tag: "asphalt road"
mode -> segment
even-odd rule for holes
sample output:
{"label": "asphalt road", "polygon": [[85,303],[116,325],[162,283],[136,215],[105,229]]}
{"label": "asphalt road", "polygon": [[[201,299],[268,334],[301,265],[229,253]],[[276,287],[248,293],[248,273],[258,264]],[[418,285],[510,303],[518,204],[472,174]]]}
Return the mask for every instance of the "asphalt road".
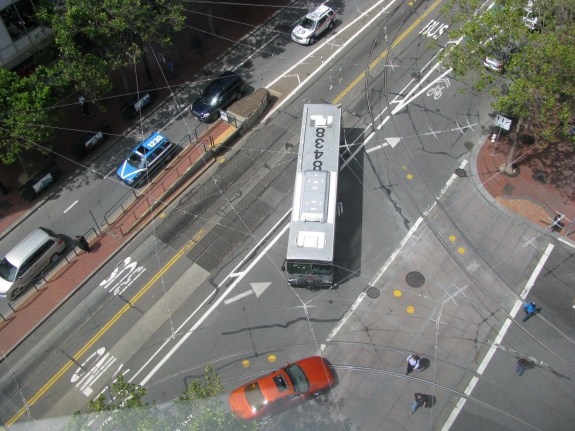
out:
{"label": "asphalt road", "polygon": [[[219,164],[110,263],[39,333],[3,364],[1,421],[5,422],[48,382],[52,384],[26,414],[27,425],[44,426],[81,408],[119,372],[148,388],[149,400],[169,404],[208,363],[213,363],[230,389],[281,364],[320,352],[333,362],[340,382],[330,393],[272,420],[265,429],[446,429],[446,422],[453,429],[569,429],[572,422],[572,320],[565,305],[573,275],[569,265],[572,251],[537,233],[484,198],[472,178],[473,147],[482,142],[484,129],[490,124],[488,101],[453,78],[438,61],[437,52],[448,45],[439,3],[427,2],[417,7],[392,3],[389,10],[365,18],[375,20],[356,40],[343,34],[354,13],[344,14],[336,35],[313,47],[288,46],[281,66],[272,61],[260,70],[283,70],[285,77],[271,84],[278,92],[297,87],[299,95],[291,98],[220,160]],[[335,289],[316,291],[289,288],[280,269],[287,243],[286,216],[290,208],[302,103],[309,102],[341,102],[345,137],[354,154],[342,167],[340,176],[337,256],[341,279]],[[520,299],[528,294],[544,307],[541,315],[521,323]],[[426,370],[405,377],[405,356],[415,350],[429,360]],[[434,407],[408,414],[415,391],[433,394]],[[532,357],[536,366],[520,378],[514,375],[515,361],[518,356]],[[407,283],[406,275],[416,270],[424,282],[416,288]],[[190,131],[175,121],[166,133],[183,136]],[[83,361],[68,365],[71,356],[84,349]],[[311,50],[319,50],[298,63],[301,53]],[[458,167],[467,171],[465,178],[453,175]],[[286,64],[299,64],[297,69],[286,72]],[[370,64],[369,80],[360,79]]]}

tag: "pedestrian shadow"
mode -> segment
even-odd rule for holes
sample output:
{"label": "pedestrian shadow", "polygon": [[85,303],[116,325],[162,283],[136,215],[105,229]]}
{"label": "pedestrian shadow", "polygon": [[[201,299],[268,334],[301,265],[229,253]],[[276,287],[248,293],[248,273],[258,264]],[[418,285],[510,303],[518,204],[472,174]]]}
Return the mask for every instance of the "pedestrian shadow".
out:
{"label": "pedestrian shadow", "polygon": [[429,368],[431,363],[431,361],[427,358],[420,358],[419,363],[419,367],[417,368],[421,371],[423,371]]}
{"label": "pedestrian shadow", "polygon": [[437,403],[437,399],[435,395],[429,395],[428,393],[426,402],[424,405],[425,408],[431,408]]}

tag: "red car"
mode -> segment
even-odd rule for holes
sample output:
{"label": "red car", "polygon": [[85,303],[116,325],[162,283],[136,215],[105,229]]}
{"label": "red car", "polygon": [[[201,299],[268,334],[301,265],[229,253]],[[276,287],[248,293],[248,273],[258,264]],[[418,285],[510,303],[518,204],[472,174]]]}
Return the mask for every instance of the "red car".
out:
{"label": "red car", "polygon": [[248,383],[232,391],[229,397],[229,404],[236,415],[247,420],[259,419],[279,413],[305,400],[319,395],[330,390],[336,383],[336,377],[327,360],[318,356],[313,356],[296,362],[292,364],[288,364],[283,368]]}

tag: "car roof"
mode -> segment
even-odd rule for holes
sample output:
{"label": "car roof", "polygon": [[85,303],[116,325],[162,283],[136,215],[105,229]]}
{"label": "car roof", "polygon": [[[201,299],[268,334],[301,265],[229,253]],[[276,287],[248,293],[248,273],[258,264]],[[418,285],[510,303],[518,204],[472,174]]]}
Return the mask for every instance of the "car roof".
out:
{"label": "car roof", "polygon": [[323,4],[317,8],[313,11],[307,14],[306,17],[312,20],[317,20],[323,16],[326,13],[331,10],[331,8]]}
{"label": "car roof", "polygon": [[158,147],[158,144],[168,140],[168,139],[159,133],[155,132],[138,146],[135,150],[142,148],[146,149],[142,153],[146,154]]}
{"label": "car roof", "polygon": [[37,245],[42,243],[52,236],[41,226],[33,231],[4,257],[15,267],[19,267],[27,257],[37,249]]}

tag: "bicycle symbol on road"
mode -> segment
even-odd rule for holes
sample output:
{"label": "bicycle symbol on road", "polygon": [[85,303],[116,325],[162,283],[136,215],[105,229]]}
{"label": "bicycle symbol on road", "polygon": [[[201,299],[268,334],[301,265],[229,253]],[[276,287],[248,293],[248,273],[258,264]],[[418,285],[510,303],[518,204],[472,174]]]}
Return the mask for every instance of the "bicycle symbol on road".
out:
{"label": "bicycle symbol on road", "polygon": [[447,88],[450,86],[450,82],[448,78],[444,78],[437,81],[437,86],[433,87],[428,90],[427,95],[429,97],[433,96],[434,100],[435,100],[439,99],[442,95],[442,90]]}

